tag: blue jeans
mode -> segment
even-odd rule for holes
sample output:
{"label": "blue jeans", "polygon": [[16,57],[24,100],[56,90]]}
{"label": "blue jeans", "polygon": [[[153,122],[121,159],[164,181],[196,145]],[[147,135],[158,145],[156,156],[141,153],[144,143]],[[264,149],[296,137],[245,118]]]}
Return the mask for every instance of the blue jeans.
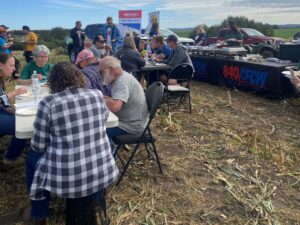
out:
{"label": "blue jeans", "polygon": [[0,135],[9,135],[13,136],[12,140],[8,147],[6,151],[5,158],[8,160],[14,160],[20,156],[25,146],[26,142],[27,141],[23,139],[19,139],[15,137],[15,115],[10,114],[0,110]]}
{"label": "blue jeans", "polygon": [[106,131],[110,141],[112,152],[112,154],[115,154],[114,144],[112,138],[122,135],[127,134],[129,133],[125,131],[118,127],[113,127],[115,128],[107,128]]}
{"label": "blue jeans", "polygon": [[[50,204],[50,192],[49,192],[45,190],[44,193],[45,199],[41,200],[31,200],[31,207],[32,207],[31,211],[31,215],[33,219],[37,219],[37,220],[41,219],[45,219],[49,217],[50,215],[49,202]],[[30,188],[33,181],[35,169],[36,169],[36,165],[38,161],[42,156],[45,153],[38,153],[32,150],[28,152],[26,163],[26,177],[27,189],[30,194]]]}

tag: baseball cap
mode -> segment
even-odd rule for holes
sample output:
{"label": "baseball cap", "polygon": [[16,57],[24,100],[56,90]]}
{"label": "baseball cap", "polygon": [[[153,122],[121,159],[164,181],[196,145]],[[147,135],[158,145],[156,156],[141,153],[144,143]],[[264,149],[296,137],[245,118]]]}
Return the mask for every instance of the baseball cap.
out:
{"label": "baseball cap", "polygon": [[176,35],[169,35],[167,38],[167,42],[176,42],[177,44],[178,40],[178,39]]}
{"label": "baseball cap", "polygon": [[94,56],[93,52],[87,49],[85,49],[81,51],[78,55],[76,59],[75,65],[76,65],[80,62],[82,62],[82,61],[87,59],[94,58]]}

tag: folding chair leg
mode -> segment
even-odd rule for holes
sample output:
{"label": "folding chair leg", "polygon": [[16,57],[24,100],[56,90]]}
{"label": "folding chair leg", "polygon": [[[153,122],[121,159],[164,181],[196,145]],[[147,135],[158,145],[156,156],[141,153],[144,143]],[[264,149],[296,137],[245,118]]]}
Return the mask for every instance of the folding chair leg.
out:
{"label": "folding chair leg", "polygon": [[118,184],[120,183],[128,168],[133,160],[134,157],[137,151],[140,144],[138,143],[135,147],[125,166],[123,172],[122,172],[120,177],[117,182],[116,185],[120,185]]}
{"label": "folding chair leg", "polygon": [[156,159],[159,169],[161,173],[162,175],[163,173],[162,168],[160,162],[158,154],[156,149],[155,144],[156,143],[152,142],[153,149]]}
{"label": "folding chair leg", "polygon": [[189,109],[190,113],[192,113],[192,109],[191,98],[191,94],[190,91],[188,96],[189,102]]}
{"label": "folding chair leg", "polygon": [[118,155],[118,150],[120,149],[121,145],[118,145],[118,146],[113,155],[115,159],[116,155]]}
{"label": "folding chair leg", "polygon": [[167,90],[167,115],[169,115],[170,111],[170,106],[169,103],[170,105],[169,100],[169,93]]}
{"label": "folding chair leg", "polygon": [[151,157],[151,155],[149,151],[148,145],[146,143],[144,144],[146,149],[149,160]]}
{"label": "folding chair leg", "polygon": [[183,93],[180,99],[180,101],[178,105],[179,108],[181,104],[184,97],[185,93]]}

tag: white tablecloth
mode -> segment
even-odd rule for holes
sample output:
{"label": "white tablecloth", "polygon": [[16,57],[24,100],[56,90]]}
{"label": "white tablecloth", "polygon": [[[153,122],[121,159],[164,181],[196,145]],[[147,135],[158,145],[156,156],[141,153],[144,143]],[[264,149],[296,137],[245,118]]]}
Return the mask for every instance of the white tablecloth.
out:
{"label": "white tablecloth", "polygon": [[[17,138],[22,139],[29,139],[32,137],[33,131],[33,124],[35,117],[35,115],[29,116],[21,116],[17,114],[16,115],[16,132],[15,134]],[[16,111],[19,109],[26,107],[34,106],[34,102],[32,98],[18,98],[17,96],[15,105],[16,107]],[[110,111],[109,115],[106,126],[107,126],[107,128],[117,127],[118,125],[118,117],[111,112]],[[48,94],[49,92],[47,87],[43,87],[41,90],[42,94],[40,95],[44,96]],[[23,87],[27,88],[30,92],[30,86],[21,86],[17,85],[16,88]]]}

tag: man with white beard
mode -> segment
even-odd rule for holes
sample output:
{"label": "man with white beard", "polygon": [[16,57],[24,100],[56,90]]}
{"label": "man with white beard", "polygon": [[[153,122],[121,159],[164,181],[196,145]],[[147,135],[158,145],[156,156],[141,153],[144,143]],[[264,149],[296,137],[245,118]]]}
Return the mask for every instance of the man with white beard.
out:
{"label": "man with white beard", "polygon": [[117,59],[111,56],[107,56],[101,60],[100,65],[100,72],[102,80],[104,85],[111,85],[111,97],[104,96],[106,104],[111,112],[115,113],[119,120],[119,126],[114,128],[107,128],[107,135],[111,138],[121,135],[126,134],[137,134],[142,133],[146,126],[148,122],[148,109],[144,92],[142,87],[134,76],[124,71],[121,66],[121,62]]}

